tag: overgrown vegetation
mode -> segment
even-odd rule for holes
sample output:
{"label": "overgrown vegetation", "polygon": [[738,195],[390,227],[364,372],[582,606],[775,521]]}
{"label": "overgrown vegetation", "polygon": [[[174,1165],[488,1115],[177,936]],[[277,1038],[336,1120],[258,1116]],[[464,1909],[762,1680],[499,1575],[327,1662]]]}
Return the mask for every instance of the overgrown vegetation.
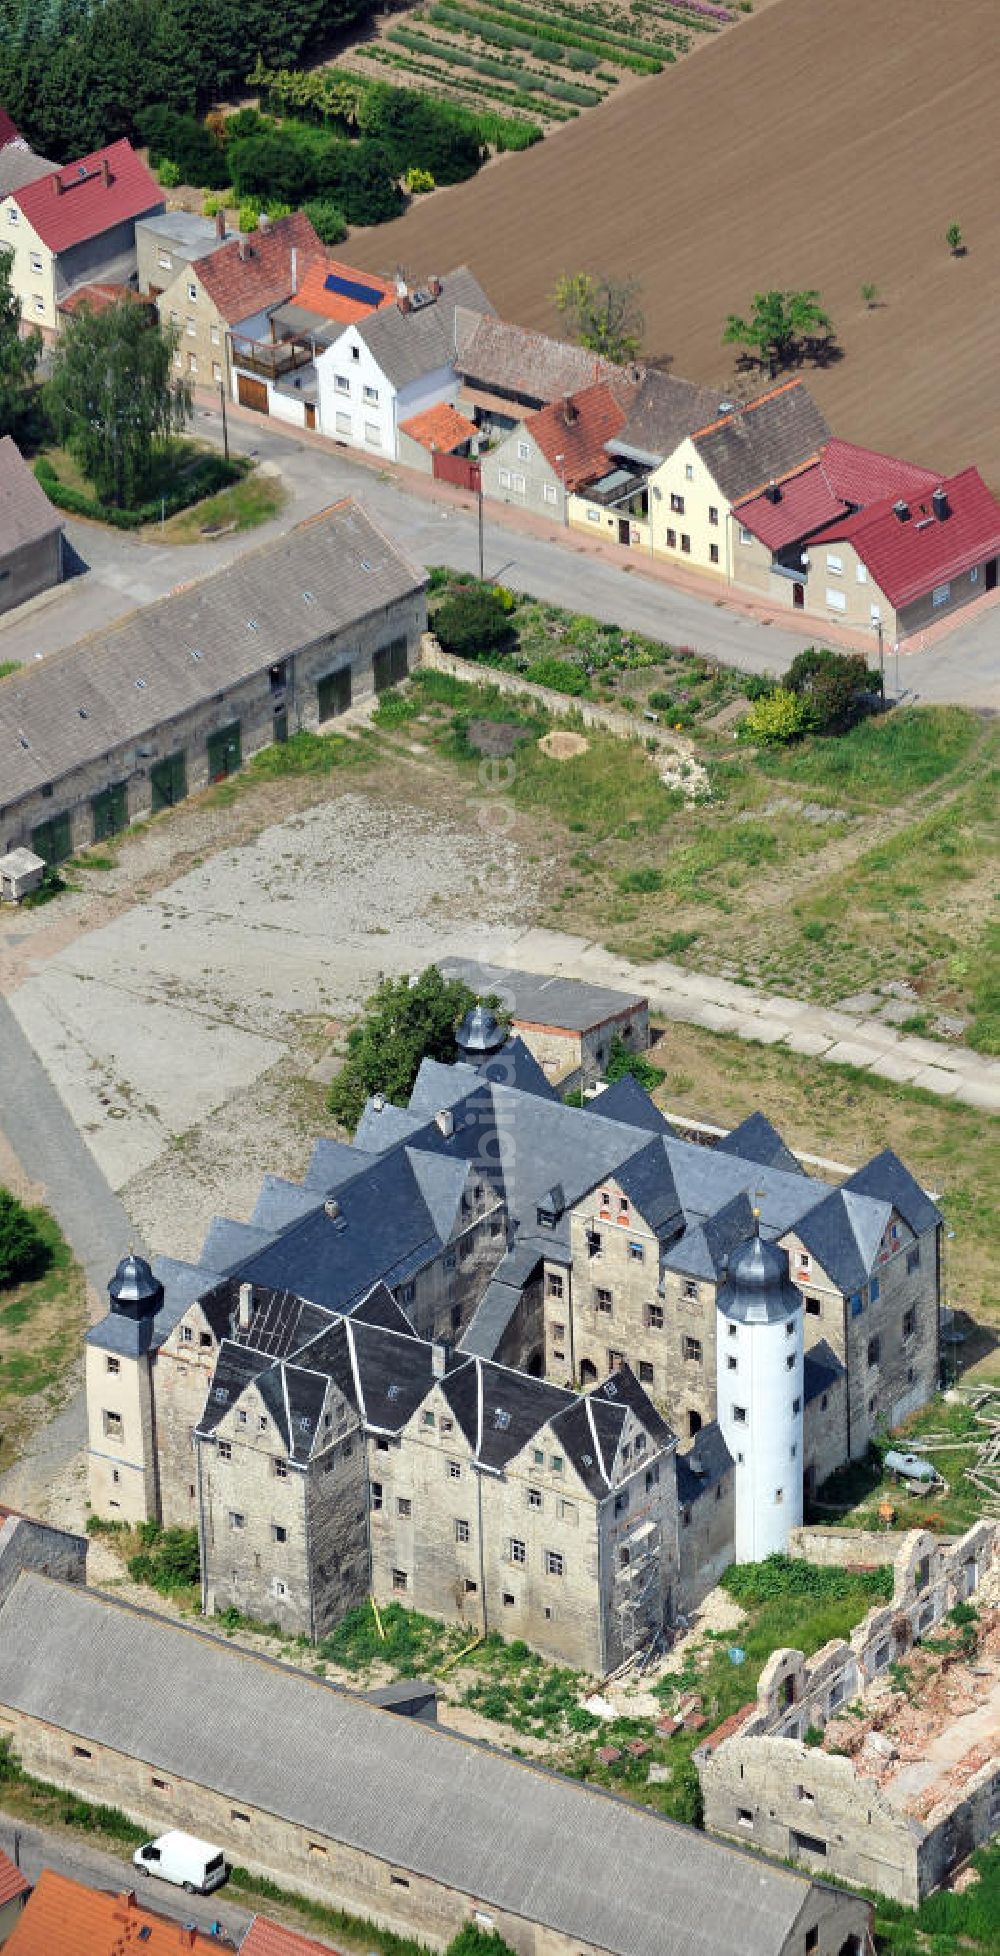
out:
{"label": "overgrown vegetation", "polygon": [[41,1211],[28,1209],[7,1189],[0,1185],[0,1291],[18,1282],[41,1275],[50,1261],[51,1247],[40,1224]]}
{"label": "overgrown vegetation", "polygon": [[133,1581],[145,1584],[167,1597],[189,1599],[192,1591],[199,1587],[201,1575],[197,1527],[172,1526],[165,1529],[153,1521],[139,1523],[138,1533],[141,1546],[127,1561],[127,1570]]}
{"label": "overgrown vegetation", "polygon": [[[987,1426],[976,1417],[977,1408],[965,1394],[954,1404],[940,1397],[907,1418],[898,1429],[881,1431],[869,1445],[867,1456],[838,1470],[817,1492],[816,1518],[839,1525],[869,1529],[879,1527],[879,1506],[887,1501],[894,1510],[898,1529],[919,1527],[942,1533],[961,1534],[995,1507],[995,1500],[968,1479],[968,1470],[976,1464],[978,1447],[988,1436]],[[947,1485],[931,1485],[926,1492],[915,1494],[885,1469],[885,1454],[892,1448],[917,1448],[928,1439],[943,1442],[942,1451],[931,1450],[927,1456]],[[980,1409],[994,1420],[1000,1419],[1000,1383],[991,1400]],[[947,1346],[942,1356],[946,1377],[949,1359]]]}
{"label": "overgrown vegetation", "polygon": [[70,1367],[78,1354],[80,1337],[87,1321],[84,1277],[50,1212],[41,1207],[20,1205],[6,1190],[0,1189],[0,1254],[6,1259],[7,1276],[0,1281],[0,1470],[16,1459],[24,1433],[35,1420],[50,1417],[62,1400]]}
{"label": "overgrown vegetation", "polygon": [[386,979],[366,1002],[364,1018],[349,1032],[346,1062],[330,1088],[328,1106],[337,1119],[353,1133],[368,1097],[378,1092],[395,1105],[406,1105],[421,1063],[426,1058],[449,1062],[455,1057],[455,1031],[466,1012],[476,1003],[476,995],[460,980],[445,979],[435,965],[428,966],[414,981],[407,977]]}

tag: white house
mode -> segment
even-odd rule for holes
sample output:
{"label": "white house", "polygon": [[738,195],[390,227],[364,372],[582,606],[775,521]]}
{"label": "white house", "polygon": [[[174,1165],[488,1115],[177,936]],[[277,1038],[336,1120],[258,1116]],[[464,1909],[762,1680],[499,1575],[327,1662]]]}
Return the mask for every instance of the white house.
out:
{"label": "white house", "polygon": [[462,266],[442,279],[430,278],[423,287],[410,287],[400,278],[394,302],[347,326],[342,334],[316,357],[320,429],[335,439],[394,461],[399,459],[399,425],[437,404],[455,404],[460,384],[455,368],[457,308],[483,313],[491,308],[472,272]]}

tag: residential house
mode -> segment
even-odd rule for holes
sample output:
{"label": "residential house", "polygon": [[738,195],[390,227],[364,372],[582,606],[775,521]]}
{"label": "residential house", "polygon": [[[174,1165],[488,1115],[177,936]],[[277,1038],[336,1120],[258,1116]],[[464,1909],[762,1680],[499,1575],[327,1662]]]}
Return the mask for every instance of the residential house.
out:
{"label": "residential house", "polygon": [[52,338],[57,330],[59,305],[77,288],[94,281],[129,283],[136,271],[135,227],[138,219],[163,212],[164,194],[128,141],[124,139],[11,190],[0,202],[0,246],[10,252],[13,289],[20,303],[23,320]]}
{"label": "residential house", "polygon": [[[815,534],[829,524],[884,500],[925,496],[938,484],[939,477],[923,467],[834,438],[824,443],[819,454],[734,505],[733,532],[733,583],[761,594],[774,604],[804,609],[808,576],[808,544]],[[846,603],[830,606],[832,611],[847,611]]]}
{"label": "residential house", "polygon": [[0,1949],[7,1945],[31,1892],[31,1886],[20,1867],[0,1848]]}
{"label": "residential house", "polygon": [[11,674],[0,686],[0,850],[28,844],[50,863],[122,829],[139,814],[155,813],[240,767],[243,757],[301,727],[318,728],[360,698],[401,678],[415,659],[426,621],[425,574],[411,565],[356,503],[346,501],[242,555],[224,570],[184,587],[106,630]]}
{"label": "residential house", "polygon": [[123,1956],[124,1951],[141,1948],[144,1956],[179,1956],[183,1950],[197,1956],[210,1956],[219,1949],[218,1941],[192,1924],[185,1924],[140,1904],[134,1891],[124,1887],[115,1892],[84,1884],[50,1868],[44,1868],[5,1947],[7,1956]]}
{"label": "residential house", "polygon": [[455,458],[468,459],[478,452],[478,432],[474,423],[449,403],[442,403],[426,409],[401,423],[399,429],[399,461],[428,475],[442,468],[435,458]]}
{"label": "residential house", "polygon": [[37,155],[20,133],[7,111],[0,106],[0,201],[12,192],[44,175],[56,170],[55,164]]}
{"label": "residential house", "polygon": [[395,299],[396,284],[361,272],[334,258],[309,259],[303,278],[289,299],[270,314],[264,338],[231,334],[230,347],[237,397],[243,406],[310,429],[318,426],[317,355],[338,339],[346,326],[363,319]]}
{"label": "residential house", "polygon": [[734,506],[816,457],[831,432],[802,380],[794,378],[743,406],[731,407],[686,436],[649,477],[653,551],[730,583],[734,580]]}
{"label": "residential house", "polygon": [[972,466],[953,476],[935,479],[935,487],[884,499],[863,510],[833,520],[812,534],[806,555],[804,599],[805,609],[845,625],[877,630],[889,643],[898,643],[949,617],[997,587],[1000,552],[1000,504]]}
{"label": "residential house", "polygon": [[224,212],[220,210],[213,220],[180,208],[140,221],[136,226],[137,274],[139,295],[156,299],[185,267],[209,255],[235,234],[227,230]]}
{"label": "residential house", "polygon": [[[459,312],[457,326],[458,352],[455,366],[461,381],[460,406],[491,438],[517,426],[527,415],[574,394],[595,382],[625,378],[622,370],[589,350],[497,318],[489,308],[477,310],[471,306]],[[638,377],[639,369],[631,369],[632,377]]]}
{"label": "residential house", "polygon": [[646,1807],[417,1719],[402,1717],[303,1669],[247,1651],[198,1627],[135,1608],[111,1596],[25,1575],[0,1613],[0,1717],[29,1773],[93,1803],[110,1803],[152,1830],[178,1826],[222,1845],[231,1861],[349,1914],[442,1949],[471,1921],[524,1956],[859,1956],[870,1945],[871,1905],[826,1883],[664,1818]]}
{"label": "residential house", "polygon": [[489,302],[471,272],[463,266],[441,278],[430,278],[424,286],[410,287],[400,278],[394,303],[380,306],[348,325],[337,340],[316,357],[321,431],[350,446],[396,461],[399,457],[399,426],[432,406],[455,404],[460,387],[456,367],[456,317],[460,308],[486,309]]}
{"label": "residential house", "polygon": [[63,517],[50,501],[10,435],[0,439],[0,614],[61,582],[63,574]]}
{"label": "residential house", "polygon": [[596,529],[621,544],[649,548],[650,479],[685,436],[715,417],[725,405],[720,390],[703,387],[655,369],[646,373],[629,408],[625,424],[606,441],[605,469],[588,484],[585,495],[570,500],[569,523]]}
{"label": "residential house", "polygon": [[[270,314],[291,298],[310,265],[324,257],[323,247],[306,215],[301,210],[273,223],[263,219],[260,230],[224,241],[206,255],[182,266],[156,299],[160,321],[177,327],[181,336],[175,364],[198,385],[222,385],[238,399],[229,346],[230,334],[252,341],[268,337]],[[246,404],[259,407],[257,398]]]}
{"label": "residential house", "polygon": [[630,403],[637,391],[637,384],[621,377],[598,382],[530,414],[484,455],[481,464],[483,494],[554,518],[564,524],[569,520],[570,499],[607,470],[606,444],[624,425]]}

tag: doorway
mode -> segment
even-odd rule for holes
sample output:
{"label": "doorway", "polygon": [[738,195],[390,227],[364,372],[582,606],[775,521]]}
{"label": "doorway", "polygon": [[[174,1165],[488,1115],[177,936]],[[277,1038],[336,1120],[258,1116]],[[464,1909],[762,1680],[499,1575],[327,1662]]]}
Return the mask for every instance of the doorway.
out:
{"label": "doorway", "polygon": [[288,713],[286,704],[276,705],[273,711],[273,738],[275,743],[285,743],[288,739]]}
{"label": "doorway", "polygon": [[187,791],[185,755],[182,751],[163,758],[152,766],[150,772],[152,813],[155,814],[175,805],[186,797]]}
{"label": "doorway", "polygon": [[993,558],[986,563],[985,568],[984,585],[987,592],[997,589],[998,573],[998,558]]}
{"label": "doorway", "polygon": [[629,519],[625,518],[618,518],[618,542],[623,545],[630,546],[631,540],[631,523]]}
{"label": "doorway", "polygon": [[804,609],[804,602],[805,588],[803,584],[796,581],[792,587],[792,598],[793,608],[798,609]]}
{"label": "doorway", "polygon": [[305,407],[305,426],[307,430],[315,430],[317,423],[317,412],[315,404],[306,402]]}

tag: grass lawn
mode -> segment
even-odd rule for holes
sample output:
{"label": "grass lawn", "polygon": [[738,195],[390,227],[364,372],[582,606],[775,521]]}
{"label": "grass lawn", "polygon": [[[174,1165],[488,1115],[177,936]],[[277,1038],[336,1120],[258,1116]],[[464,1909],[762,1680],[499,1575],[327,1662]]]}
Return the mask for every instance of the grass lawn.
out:
{"label": "grass lawn", "polygon": [[[951,1404],[941,1397],[909,1417],[893,1435],[880,1436],[870,1450],[868,1459],[843,1468],[821,1487],[814,1518],[822,1524],[878,1528],[878,1502],[889,1499],[896,1510],[898,1528],[927,1527],[942,1533],[962,1534],[986,1513],[997,1513],[999,1501],[986,1495],[965,1477],[965,1470],[976,1462],[975,1441],[989,1438],[989,1429],[966,1399]],[[945,1442],[941,1450],[932,1451],[929,1457],[948,1485],[946,1491],[935,1487],[922,1497],[910,1494],[883,1470],[883,1459],[890,1446],[907,1446],[922,1440]],[[995,1392],[979,1409],[993,1422],[1000,1421],[1000,1382]]]}
{"label": "grass lawn", "polygon": [[280,512],[287,499],[287,494],[279,478],[253,471],[240,481],[169,519],[162,530],[163,540],[172,543],[196,543],[205,541],[205,530],[226,530],[245,531],[259,526]]}
{"label": "grass lawn", "polygon": [[48,1247],[48,1267],[36,1279],[0,1289],[0,1470],[6,1469],[17,1457],[23,1435],[39,1416],[49,1417],[60,1403],[67,1371],[78,1356],[87,1318],[84,1276],[52,1217],[44,1208],[32,1207],[28,1212]]}

